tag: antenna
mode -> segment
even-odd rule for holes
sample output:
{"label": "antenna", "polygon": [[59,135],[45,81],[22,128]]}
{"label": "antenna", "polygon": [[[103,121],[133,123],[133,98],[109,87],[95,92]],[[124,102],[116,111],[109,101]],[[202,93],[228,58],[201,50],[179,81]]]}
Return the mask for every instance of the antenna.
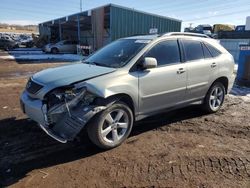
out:
{"label": "antenna", "polygon": [[80,0],[80,12],[82,12],[82,0]]}
{"label": "antenna", "polygon": [[194,23],[189,23],[189,29],[191,29],[193,24]]}

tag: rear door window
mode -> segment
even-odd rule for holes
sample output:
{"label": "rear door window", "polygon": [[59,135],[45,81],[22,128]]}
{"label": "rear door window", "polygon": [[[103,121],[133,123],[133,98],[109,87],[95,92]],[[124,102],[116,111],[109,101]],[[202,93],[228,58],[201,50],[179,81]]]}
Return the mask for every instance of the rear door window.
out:
{"label": "rear door window", "polygon": [[190,40],[182,40],[182,42],[185,54],[185,60],[188,61],[192,61],[202,59],[204,59],[203,51],[202,46],[200,41]]}
{"label": "rear door window", "polygon": [[152,57],[156,59],[159,67],[164,65],[176,63],[180,63],[180,57],[179,48],[177,40],[166,40],[168,41],[161,42],[157,44],[151,49],[146,53],[145,57]]}
{"label": "rear door window", "polygon": [[204,51],[204,58],[206,58],[204,59],[211,58],[213,57],[207,47],[202,43],[203,53]]}

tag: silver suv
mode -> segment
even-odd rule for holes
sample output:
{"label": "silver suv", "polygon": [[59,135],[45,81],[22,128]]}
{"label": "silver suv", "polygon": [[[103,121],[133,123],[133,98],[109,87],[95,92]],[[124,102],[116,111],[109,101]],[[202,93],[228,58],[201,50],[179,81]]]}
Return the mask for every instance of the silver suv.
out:
{"label": "silver suv", "polygon": [[21,105],[23,110],[31,119],[35,120],[46,133],[55,139],[63,143],[74,139],[85,126],[92,142],[101,148],[108,149],[118,146],[129,136],[134,122],[163,111],[175,109],[194,104],[201,104],[204,109],[211,113],[218,111],[222,105],[225,97],[232,87],[234,80],[234,61],[232,56],[216,41],[207,37],[206,35],[186,33],[169,33],[161,35],[137,36],[120,39],[106,46],[92,55],[83,62],[44,70],[33,75],[28,82],[26,88],[21,97]]}

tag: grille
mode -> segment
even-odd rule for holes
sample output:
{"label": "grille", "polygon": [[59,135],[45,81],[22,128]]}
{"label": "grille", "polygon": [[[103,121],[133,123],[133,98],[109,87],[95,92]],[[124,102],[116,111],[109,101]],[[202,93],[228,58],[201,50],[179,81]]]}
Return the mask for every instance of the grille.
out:
{"label": "grille", "polygon": [[26,89],[29,93],[34,94],[38,92],[43,86],[37,83],[30,79],[29,80],[26,86]]}

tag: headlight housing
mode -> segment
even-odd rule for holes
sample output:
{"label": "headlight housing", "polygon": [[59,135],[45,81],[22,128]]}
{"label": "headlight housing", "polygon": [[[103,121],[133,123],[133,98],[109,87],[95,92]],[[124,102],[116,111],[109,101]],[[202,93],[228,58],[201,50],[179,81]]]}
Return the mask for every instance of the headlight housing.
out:
{"label": "headlight housing", "polygon": [[[81,88],[75,88],[67,89],[63,92],[56,92],[56,91],[52,93],[53,97],[55,101],[49,101],[47,102],[50,104],[49,107],[48,114],[57,114],[62,113],[68,111],[72,108],[76,106],[80,101],[84,101],[84,98],[88,96],[86,95],[87,91],[86,87]],[[49,98],[47,99],[49,100]]]}

